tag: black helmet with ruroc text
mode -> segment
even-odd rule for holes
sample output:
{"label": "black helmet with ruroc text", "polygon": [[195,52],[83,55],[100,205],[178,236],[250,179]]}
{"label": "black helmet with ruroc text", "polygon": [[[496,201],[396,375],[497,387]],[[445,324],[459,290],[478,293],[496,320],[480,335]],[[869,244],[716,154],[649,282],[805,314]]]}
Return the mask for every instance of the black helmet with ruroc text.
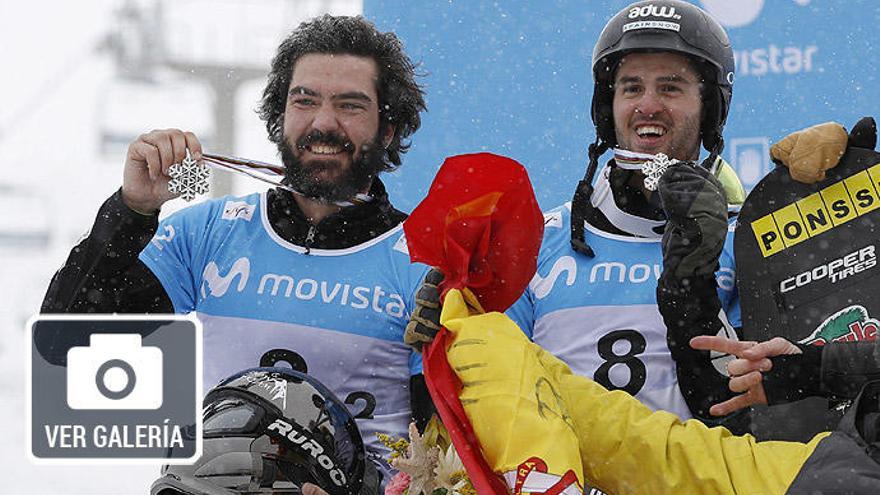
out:
{"label": "black helmet with ruroc text", "polygon": [[381,477],[371,462],[367,460],[362,440],[354,420],[343,403],[318,381],[308,375],[285,368],[253,368],[232,376],[210,391],[205,398],[203,410],[203,454],[194,465],[164,466],[161,477],[152,484],[151,495],[278,494],[298,494],[304,483],[313,483],[333,495],[377,495]]}

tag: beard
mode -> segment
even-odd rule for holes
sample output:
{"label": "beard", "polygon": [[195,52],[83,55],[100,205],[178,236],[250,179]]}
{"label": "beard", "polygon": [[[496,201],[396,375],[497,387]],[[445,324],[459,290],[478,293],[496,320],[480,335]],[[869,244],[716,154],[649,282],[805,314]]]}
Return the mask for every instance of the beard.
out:
{"label": "beard", "polygon": [[618,147],[629,151],[644,152],[653,154],[664,153],[669,157],[683,161],[694,161],[699,159],[701,137],[701,116],[698,114],[685,117],[677,127],[668,121],[662,121],[671,132],[670,140],[662,148],[650,150],[641,149],[635,144],[636,138],[631,141],[628,134],[616,132]]}
{"label": "beard", "polygon": [[[383,159],[385,151],[378,133],[372,140],[362,145],[358,151],[346,137],[333,133],[326,133],[316,130],[296,140],[296,149],[300,151],[310,144],[322,144],[341,147],[351,158],[351,166],[344,170],[340,160],[318,160],[304,161],[294,152],[294,148],[286,136],[278,146],[282,162],[285,167],[285,176],[283,183],[291,187],[306,197],[323,202],[346,201],[368,189],[374,177],[386,167]],[[340,170],[340,175],[330,180],[320,178],[321,171]]]}

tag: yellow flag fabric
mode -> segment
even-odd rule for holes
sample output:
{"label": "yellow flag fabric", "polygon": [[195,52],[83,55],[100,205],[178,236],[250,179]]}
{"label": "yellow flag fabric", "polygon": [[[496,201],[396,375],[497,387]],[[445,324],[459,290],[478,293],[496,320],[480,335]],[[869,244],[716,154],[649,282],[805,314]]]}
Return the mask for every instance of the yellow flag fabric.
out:
{"label": "yellow flag fabric", "polygon": [[[478,438],[486,461],[497,474],[513,473],[507,480],[510,488],[517,488],[517,472],[521,474],[519,482],[520,493],[542,493],[561,480],[570,471],[569,480],[574,482],[558,493],[580,493],[583,479],[579,442],[570,417],[554,384],[546,379],[548,375],[536,351],[539,347],[526,345],[528,341],[516,325],[506,315],[495,312],[483,314],[473,303],[475,299],[455,289],[446,294],[440,323],[455,337],[447,350],[447,359],[463,384],[459,398]],[[524,485],[529,474],[524,471],[537,466],[529,484]],[[470,308],[465,301],[466,296],[471,302]],[[546,468],[546,476],[540,472]]]}
{"label": "yellow flag fabric", "polygon": [[[496,472],[509,474],[505,477],[512,488],[520,477],[510,471],[522,470],[523,462],[536,456],[545,461],[552,482],[571,470],[580,482],[617,495],[643,493],[783,494],[826,433],[820,434],[807,444],[792,442],[757,442],[751,435],[735,436],[723,428],[709,428],[694,419],[683,423],[672,413],[651,410],[623,391],[609,391],[588,378],[573,375],[565,364],[530,341],[507,316],[499,313],[483,314],[466,303],[467,295],[453,289],[446,296],[440,321],[453,336],[447,347],[447,360],[463,383],[460,399],[478,437],[485,459]],[[555,491],[529,481],[546,479],[534,472],[522,483],[521,492],[574,493],[567,491]]]}

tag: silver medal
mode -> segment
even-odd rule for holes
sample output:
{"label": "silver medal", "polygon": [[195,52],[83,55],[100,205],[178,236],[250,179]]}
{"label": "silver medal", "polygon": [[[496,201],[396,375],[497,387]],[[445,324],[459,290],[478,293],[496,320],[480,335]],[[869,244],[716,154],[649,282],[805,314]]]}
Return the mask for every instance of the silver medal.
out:
{"label": "silver medal", "polygon": [[169,167],[169,175],[171,179],[168,184],[168,191],[175,194],[180,194],[180,197],[186,201],[191,201],[198,195],[206,194],[209,190],[209,186],[210,168],[202,162],[194,160],[191,155],[188,149],[186,155],[181,164],[175,164]]}
{"label": "silver medal", "polygon": [[668,156],[662,153],[659,153],[655,155],[653,160],[645,162],[642,167],[642,171],[645,177],[644,180],[645,189],[652,191],[657,190],[661,176],[671,166],[679,162],[679,160],[673,159],[669,159]]}

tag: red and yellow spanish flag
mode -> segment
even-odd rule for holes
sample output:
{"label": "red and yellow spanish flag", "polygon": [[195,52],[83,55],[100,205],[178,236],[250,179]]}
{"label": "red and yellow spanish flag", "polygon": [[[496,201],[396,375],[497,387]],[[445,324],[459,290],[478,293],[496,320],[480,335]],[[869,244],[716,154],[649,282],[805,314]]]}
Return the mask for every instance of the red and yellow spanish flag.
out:
{"label": "red and yellow spanish flag", "polygon": [[[411,259],[437,267],[446,275],[440,290],[445,302],[441,318],[442,330],[425,351],[424,366],[428,387],[440,416],[479,494],[536,493],[565,494],[582,492],[583,476],[578,442],[564,405],[547,376],[537,354],[528,351],[527,340],[521,332],[509,332],[514,323],[502,314],[523,292],[534,273],[543,231],[543,219],[525,169],[513,159],[485,153],[451,157],[445,161],[425,198],[404,225]],[[486,358],[505,360],[505,367],[483,367]],[[499,369],[512,371],[501,376],[481,377],[482,372],[496,373]],[[482,344],[491,339],[493,356],[486,356]]]}

